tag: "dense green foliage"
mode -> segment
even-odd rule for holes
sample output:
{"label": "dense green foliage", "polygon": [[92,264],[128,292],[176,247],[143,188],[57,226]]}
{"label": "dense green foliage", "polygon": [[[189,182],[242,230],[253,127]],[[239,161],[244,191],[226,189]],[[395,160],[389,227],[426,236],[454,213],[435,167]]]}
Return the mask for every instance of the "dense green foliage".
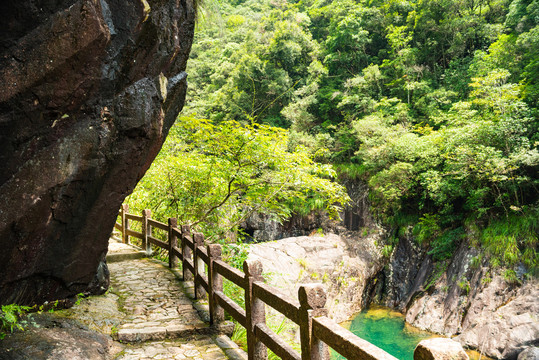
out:
{"label": "dense green foliage", "polygon": [[[397,228],[413,226],[417,238],[438,259],[447,258],[465,236],[486,248],[495,263],[513,265],[522,259],[528,267],[537,268],[539,137],[538,133],[539,65],[539,2],[535,0],[409,0],[370,1],[342,0],[220,0],[214,11],[201,19],[189,63],[190,86],[188,113],[226,124],[230,121],[273,125],[289,129],[289,150],[303,145],[319,161],[334,164],[342,175],[366,181],[369,185],[373,210],[382,221]],[[281,217],[287,213],[281,208],[275,212]]]}
{"label": "dense green foliage", "polygon": [[148,172],[129,199],[130,206],[136,213],[146,208],[151,209],[154,218],[163,220],[175,216],[180,224],[198,225],[209,236],[215,236],[219,239],[228,236],[234,238],[239,225],[253,212],[267,214],[279,221],[288,218],[292,212],[310,211],[315,209],[327,211],[331,216],[336,216],[340,208],[348,199],[343,187],[331,180],[335,174],[330,165],[313,162],[311,154],[300,146],[289,152],[287,132],[282,129],[258,124],[241,124],[232,120],[213,124],[209,121],[183,116],[172,130],[163,149]]}

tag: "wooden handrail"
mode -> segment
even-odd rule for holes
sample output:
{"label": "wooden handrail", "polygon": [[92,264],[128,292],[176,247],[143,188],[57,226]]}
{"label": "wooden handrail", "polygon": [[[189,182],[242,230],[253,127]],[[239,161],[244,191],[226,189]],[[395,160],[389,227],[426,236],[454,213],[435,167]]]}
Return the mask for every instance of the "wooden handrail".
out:
{"label": "wooden handrail", "polygon": [[214,292],[214,297],[217,303],[227,311],[238,323],[244,327],[246,326],[246,311],[228,297],[221,291]]}
{"label": "wooden handrail", "polygon": [[126,219],[132,220],[135,221],[139,221],[139,222],[143,220],[143,217],[138,215],[130,214],[125,214]]}
{"label": "wooden handrail", "polygon": [[148,223],[153,227],[158,228],[160,229],[168,232],[169,230],[168,225],[164,223],[157,221],[153,219],[148,219]]}
{"label": "wooden handrail", "polygon": [[145,236],[141,233],[130,229],[126,229],[125,232],[127,236],[130,236],[135,237],[141,239],[145,238],[143,237]]}
{"label": "wooden handrail", "polygon": [[160,240],[152,236],[148,236],[148,238],[147,238],[149,242],[150,243],[157,246],[168,250],[168,243]]}
{"label": "wooden handrail", "polygon": [[276,334],[265,324],[256,324],[254,332],[257,338],[261,339],[263,343],[282,359],[291,360],[301,360],[301,356],[287,343],[284,341]]}
{"label": "wooden handrail", "polygon": [[298,325],[300,324],[299,316],[299,312],[300,306],[298,302],[293,300],[279,290],[273,287],[262,282],[255,282],[253,285],[253,291],[255,296],[265,300],[263,301],[273,308],[281,313]]}
{"label": "wooden handrail", "polygon": [[245,275],[239,270],[229,265],[225,262],[217,259],[214,263],[214,267],[215,271],[226,278],[226,279],[243,288],[245,287]]}
{"label": "wooden handrail", "polygon": [[399,360],[370,343],[360,338],[343,328],[327,317],[320,317],[313,319],[313,332],[314,336],[322,341],[329,343],[336,344],[333,349],[342,355],[350,359],[373,360]]}
{"label": "wooden handrail", "polygon": [[[283,359],[298,360],[329,360],[328,346],[348,359],[367,360],[396,360],[396,358],[343,328],[326,316],[328,312],[325,308],[326,294],[320,283],[300,286],[298,293],[299,302],[287,296],[277,289],[263,282],[261,261],[246,261],[243,265],[243,272],[221,260],[221,246],[216,244],[204,245],[203,234],[193,233],[188,225],[179,227],[175,218],[168,219],[168,224],[152,219],[150,210],[144,210],[141,216],[129,214],[127,205],[122,205],[119,216],[121,223],[115,223],[114,227],[122,232],[122,241],[128,244],[130,236],[142,239],[142,245],[148,255],[152,252],[152,244],[168,251],[169,257],[169,267],[175,268],[181,260],[184,281],[195,280],[195,298],[208,295],[211,325],[224,320],[224,311],[246,328],[249,360],[266,360],[268,348]],[[265,316],[265,304],[271,307],[300,326],[301,354],[299,354],[282,339],[267,327]],[[232,282],[245,291],[245,310],[223,293],[223,278]],[[167,232],[167,241],[160,240],[153,235],[154,227]],[[142,233],[129,229],[130,221],[138,221],[142,223]]]}

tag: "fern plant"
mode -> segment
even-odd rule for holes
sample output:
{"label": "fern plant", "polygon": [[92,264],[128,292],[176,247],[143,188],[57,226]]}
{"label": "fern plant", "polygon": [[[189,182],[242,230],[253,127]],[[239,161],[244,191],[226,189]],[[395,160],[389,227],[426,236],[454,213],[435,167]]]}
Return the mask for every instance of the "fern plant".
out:
{"label": "fern plant", "polygon": [[0,316],[1,325],[0,330],[0,339],[2,339],[6,336],[8,332],[12,333],[15,329],[24,330],[24,328],[19,321],[20,317],[26,314],[27,311],[31,309],[30,307],[26,306],[22,306],[15,304],[8,305],[1,305]]}

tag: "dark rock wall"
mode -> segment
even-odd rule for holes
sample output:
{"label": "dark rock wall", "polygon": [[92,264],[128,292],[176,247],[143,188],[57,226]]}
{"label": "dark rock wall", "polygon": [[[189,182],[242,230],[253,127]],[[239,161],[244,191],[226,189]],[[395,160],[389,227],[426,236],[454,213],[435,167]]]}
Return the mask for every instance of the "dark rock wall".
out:
{"label": "dark rock wall", "polygon": [[370,210],[370,203],[368,199],[368,185],[362,181],[354,180],[345,180],[342,184],[346,186],[347,192],[351,200],[349,204],[345,207],[341,217],[344,227],[349,231],[358,231],[364,228],[372,228],[376,225]]}
{"label": "dark rock wall", "polygon": [[241,224],[242,229],[253,241],[260,242],[277,240],[289,237],[306,236],[315,233],[321,228],[324,232],[332,232],[337,234],[346,233],[350,231],[363,231],[376,227],[375,222],[370,212],[370,204],[368,198],[368,187],[364,182],[351,180],[345,180],[343,183],[351,200],[351,202],[345,206],[340,214],[340,220],[330,219],[325,211],[313,211],[309,214],[303,216],[295,214],[281,224],[265,214],[254,213]]}
{"label": "dark rock wall", "polygon": [[0,303],[30,304],[65,297],[82,292],[99,293],[108,287],[108,271],[104,262],[109,235],[122,202],[146,171],[157,154],[185,99],[186,83],[185,68],[193,37],[195,13],[194,0],[34,0],[1,2],[0,9],[4,20],[0,26],[0,195]]}

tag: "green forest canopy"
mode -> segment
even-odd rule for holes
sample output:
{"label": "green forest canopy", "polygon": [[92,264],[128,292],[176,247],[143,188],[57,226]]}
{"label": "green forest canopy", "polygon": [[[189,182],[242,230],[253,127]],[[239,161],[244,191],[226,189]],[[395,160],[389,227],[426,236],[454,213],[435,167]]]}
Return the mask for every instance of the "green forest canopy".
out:
{"label": "green forest canopy", "polygon": [[[488,251],[495,263],[513,266],[522,260],[530,269],[536,269],[539,262],[537,251],[539,222],[538,187],[539,157],[538,110],[539,88],[539,0],[391,0],[387,1],[323,0],[230,0],[208,1],[201,16],[188,66],[190,86],[185,120],[180,120],[178,128],[198,117],[211,120],[203,123],[220,134],[232,124],[243,124],[247,133],[258,127],[264,131],[280,133],[270,127],[288,129],[279,141],[286,139],[288,149],[307,153],[320,163],[333,165],[341,179],[366,182],[369,186],[373,213],[385,224],[396,230],[413,226],[417,240],[429,248],[436,260],[448,257],[465,235]],[[292,205],[293,193],[273,211],[282,219],[298,208],[323,208],[338,198],[343,204],[345,197],[325,173],[323,187],[330,189],[319,197],[314,187]],[[312,175],[322,164],[310,163],[316,167],[305,172]],[[192,210],[191,219],[205,215]],[[170,166],[158,161],[156,166]]]}

